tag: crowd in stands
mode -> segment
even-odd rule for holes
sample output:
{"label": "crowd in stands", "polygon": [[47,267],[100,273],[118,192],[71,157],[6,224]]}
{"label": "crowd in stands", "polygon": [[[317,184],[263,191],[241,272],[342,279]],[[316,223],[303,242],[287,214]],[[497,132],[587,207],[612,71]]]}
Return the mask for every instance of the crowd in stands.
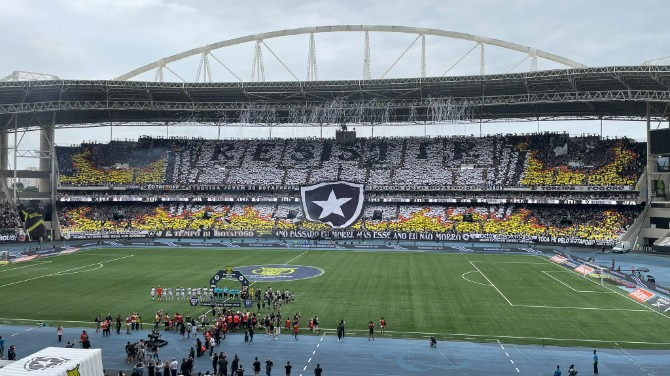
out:
{"label": "crowd in stands", "polygon": [[9,202],[3,202],[0,206],[0,229],[14,229],[22,227],[19,219],[17,209]]}
{"label": "crowd in stands", "polygon": [[122,141],[113,141],[107,144],[86,144],[79,147],[57,147],[57,155],[60,183],[64,185],[94,186],[99,185],[125,185],[155,183],[163,183],[167,162],[168,147],[160,145],[153,145],[152,139],[144,138],[138,142]]}
{"label": "crowd in stands", "polygon": [[571,138],[553,134],[544,134],[528,138],[520,147],[528,151],[525,172],[521,182],[523,186],[536,185],[590,185],[594,186],[613,185],[635,185],[645,166],[645,143],[633,143],[626,139],[620,139],[604,140],[597,137]]}
{"label": "crowd in stands", "polygon": [[[382,231],[497,234],[511,235],[565,236],[596,240],[613,240],[625,231],[640,213],[639,207],[623,207],[577,206],[558,208],[554,206],[537,205],[529,206],[508,204],[504,205],[456,206],[389,204],[369,204],[365,207],[363,217],[351,228],[373,231]],[[255,231],[260,234],[269,234],[276,230],[327,230],[326,225],[306,221],[298,204],[284,204],[266,203],[221,205],[209,206],[179,203],[162,205],[142,204],[98,204],[93,206],[84,204],[64,204],[58,209],[62,232],[82,232],[142,230],[146,231],[177,230],[244,230]]]}
{"label": "crowd in stands", "polygon": [[[604,139],[597,137],[570,137],[565,134],[554,134],[435,138],[360,138],[350,145],[329,139],[223,140],[142,138],[137,141],[116,141],[106,144],[89,143],[74,147],[57,147],[60,181],[62,186],[129,186],[129,191],[59,191],[59,218],[62,232],[213,230],[251,230],[263,235],[278,230],[327,230],[326,225],[306,221],[299,204],[297,186],[335,180],[362,182],[366,184],[366,203],[362,220],[352,225],[353,229],[381,230],[412,232],[463,233],[553,236],[568,236],[594,240],[610,240],[619,236],[639,214],[638,206],[601,206],[598,201],[587,205],[557,206],[556,199],[593,200],[638,200],[637,192],[546,191],[532,190],[522,192],[502,191],[502,187],[518,189],[541,186],[635,186],[644,168],[645,146],[627,139]],[[180,186],[284,186],[273,191],[254,190],[177,191],[143,190],[150,183]],[[433,199],[472,199],[473,203],[429,203],[419,201]],[[495,199],[538,199],[534,202],[504,201]],[[423,191],[420,187],[434,187],[437,191]],[[483,198],[495,201],[474,203]],[[477,187],[476,192],[461,187]],[[453,187],[451,191],[439,187]]]}
{"label": "crowd in stands", "polygon": [[164,139],[142,138],[138,141],[115,141],[108,144],[85,144],[78,147],[57,147],[61,185],[81,186],[108,185],[140,185],[150,183],[183,184],[278,185],[300,185],[341,179],[374,185],[417,186],[486,186],[491,184],[508,187],[546,185],[635,185],[644,167],[645,146],[626,139],[604,139],[593,137],[571,138],[564,134],[540,134],[542,135],[435,138],[359,138],[352,144],[338,143],[331,139],[212,140],[196,139]]}

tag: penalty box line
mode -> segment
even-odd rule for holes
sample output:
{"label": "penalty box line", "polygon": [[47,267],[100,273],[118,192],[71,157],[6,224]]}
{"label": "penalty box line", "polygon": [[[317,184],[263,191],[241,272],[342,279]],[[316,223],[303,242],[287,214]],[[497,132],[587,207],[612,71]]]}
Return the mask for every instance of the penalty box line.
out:
{"label": "penalty box line", "polygon": [[513,304],[489,278],[477,267],[473,261],[469,261],[472,266],[486,279],[489,283],[505,300],[511,307],[530,308],[560,309],[585,310],[610,311],[617,311],[640,312],[648,312],[647,310],[637,309],[613,308],[586,307],[572,307],[556,306],[534,305]]}
{"label": "penalty box line", "polygon": [[553,276],[549,273],[568,273],[573,274],[568,271],[541,271],[542,273],[568,288],[575,292],[580,293],[597,293],[610,294],[614,294],[614,292],[610,291],[605,291],[585,290],[578,290],[574,288],[568,284]]}
{"label": "penalty box line", "polygon": [[[655,313],[660,315],[667,319],[670,319],[670,316],[658,311],[647,305],[634,299],[627,295],[624,295],[609,287],[604,285],[601,285],[605,288],[635,303],[640,305],[646,309],[646,311]],[[539,258],[549,264],[564,270],[564,268],[559,265],[554,263],[548,259],[538,255]],[[598,282],[588,279],[592,283],[598,285]],[[571,272],[575,273],[574,271],[570,271]]]}

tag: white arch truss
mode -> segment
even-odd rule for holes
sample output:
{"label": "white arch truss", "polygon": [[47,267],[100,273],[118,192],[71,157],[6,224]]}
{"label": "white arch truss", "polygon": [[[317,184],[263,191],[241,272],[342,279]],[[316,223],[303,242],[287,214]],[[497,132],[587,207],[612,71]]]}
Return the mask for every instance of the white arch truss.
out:
{"label": "white arch truss", "polygon": [[[312,69],[316,69],[316,61],[313,55],[313,35],[319,33],[346,32],[374,32],[411,34],[418,35],[417,39],[421,39],[422,53],[422,60],[425,55],[425,35],[470,41],[475,43],[474,47],[444,73],[445,75],[466,56],[478,46],[480,50],[480,73],[485,74],[484,61],[484,45],[490,45],[527,54],[525,59],[516,65],[513,69],[527,59],[531,60],[531,70],[536,69],[536,62],[538,58],[548,60],[572,68],[585,68],[585,65],[570,59],[530,47],[497,39],[470,34],[437,29],[401,26],[367,25],[334,25],[289,29],[250,35],[210,44],[189,50],[163,58],[119,76],[114,79],[125,81],[152,70],[156,69],[156,77],[163,77],[163,68],[172,71],[167,65],[196,55],[201,55],[201,69],[203,61],[208,70],[202,75],[206,79],[211,76],[208,66],[208,57],[212,57],[239,80],[243,81],[214,56],[211,51],[244,43],[255,42],[257,46],[254,58],[254,73],[257,79],[263,77],[262,57],[257,56],[261,45],[265,46],[275,58],[279,59],[263,41],[269,39],[306,34],[310,34],[310,55],[308,64],[314,64],[313,68],[308,66],[308,73]],[[364,79],[369,79],[369,65],[364,65]],[[425,61],[421,60],[422,74],[425,75]],[[297,79],[296,75],[288,69],[281,60],[278,61]],[[196,77],[200,77],[199,70]],[[369,49],[369,44],[364,48]],[[316,76],[315,72],[312,77]]]}

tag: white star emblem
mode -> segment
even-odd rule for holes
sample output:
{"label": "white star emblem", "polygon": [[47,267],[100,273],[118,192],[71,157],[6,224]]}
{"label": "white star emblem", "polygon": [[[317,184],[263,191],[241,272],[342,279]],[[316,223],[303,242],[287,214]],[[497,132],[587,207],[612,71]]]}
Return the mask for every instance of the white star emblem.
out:
{"label": "white star emblem", "polygon": [[334,190],[331,190],[327,201],[313,201],[313,203],[319,206],[323,209],[319,217],[321,219],[331,214],[336,214],[340,216],[344,217],[341,207],[342,205],[351,200],[351,198],[337,198],[335,195]]}

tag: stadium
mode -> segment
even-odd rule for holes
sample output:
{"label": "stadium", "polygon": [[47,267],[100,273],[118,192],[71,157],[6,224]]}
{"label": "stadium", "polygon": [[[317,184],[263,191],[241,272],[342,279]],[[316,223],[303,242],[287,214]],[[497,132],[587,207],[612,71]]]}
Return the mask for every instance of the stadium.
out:
{"label": "stadium", "polygon": [[[670,258],[669,154],[670,66],[658,65],[590,67],[552,53],[501,40],[443,30],[395,26],[337,25],[275,31],[222,41],[163,58],[109,80],[74,80],[18,71],[0,81],[0,157],[2,184],[0,336],[20,351],[18,359],[48,347],[66,347],[56,336],[56,326],[65,326],[65,341],[101,349],[106,373],[140,374],[151,364],[150,376],[176,358],[180,374],[217,373],[218,353],[236,354],[249,373],[254,359],[273,359],[276,373],[290,360],[294,374],[311,374],[317,362],[326,374],[368,375],[421,374],[541,374],[557,364],[575,364],[588,374],[596,348],[605,373],[615,375],[664,374],[670,345]],[[363,80],[318,80],[315,35],[344,32],[364,35]],[[408,34],[416,38],[389,69],[416,43],[421,43],[421,74],[414,78],[371,78],[369,34]],[[570,120],[620,120],[646,124],[646,143],[631,138],[561,132],[514,133],[506,124],[513,121],[537,123]],[[428,76],[425,67],[426,36],[470,42],[479,54],[479,74]],[[254,44],[251,81],[215,81],[210,66],[217,63],[230,71],[212,52],[245,43]],[[309,37],[307,80],[300,80],[265,42],[289,36]],[[116,126],[134,127],[136,138],[69,144],[56,138],[57,129],[88,130]],[[530,64],[529,71],[487,74],[485,51],[493,47],[521,53]],[[263,53],[274,56],[296,80],[266,82]],[[174,67],[187,58],[198,60],[195,82],[184,81]],[[480,134],[433,134],[431,130],[443,125],[479,127]],[[21,150],[21,140],[27,132],[39,133],[39,151]],[[38,158],[39,169],[20,169],[17,157]],[[166,136],[144,136],[148,127],[166,128]],[[19,362],[3,362],[0,375],[10,375]],[[21,189],[20,179],[34,179],[36,189]],[[188,129],[188,136],[169,136],[172,128]],[[495,125],[497,132],[482,135],[482,124]],[[559,67],[538,70],[538,58]],[[243,129],[244,136],[229,136],[231,129]]]}

